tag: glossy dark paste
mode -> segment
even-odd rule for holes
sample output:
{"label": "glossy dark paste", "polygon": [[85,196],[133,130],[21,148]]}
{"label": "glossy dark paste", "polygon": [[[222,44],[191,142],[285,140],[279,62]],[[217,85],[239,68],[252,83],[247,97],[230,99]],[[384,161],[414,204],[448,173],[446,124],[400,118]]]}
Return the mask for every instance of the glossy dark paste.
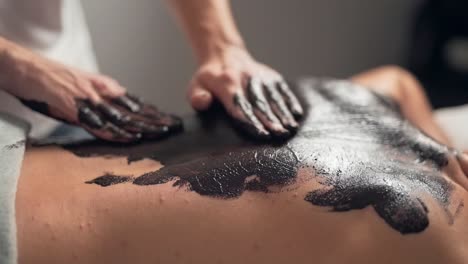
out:
{"label": "glossy dark paste", "polygon": [[70,123],[82,126],[92,133],[95,134],[103,133],[108,135],[102,137],[110,141],[121,142],[134,142],[138,141],[142,138],[149,139],[155,139],[167,136],[171,133],[180,132],[183,128],[181,120],[177,117],[161,112],[155,107],[145,103],[139,98],[129,94],[124,95],[113,99],[107,98],[100,103],[94,103],[88,99],[75,98],[75,106],[77,113],[77,120],[65,120],[53,114],[50,107],[47,103],[34,100],[28,100],[19,98],[24,105],[41,114],[52,117],[66,123]]}
{"label": "glossy dark paste", "polygon": [[[132,183],[138,185],[155,185],[175,181],[175,187],[182,186],[201,195],[218,198],[236,198],[246,191],[269,192],[272,186],[285,186],[296,181],[298,168],[310,170],[323,187],[309,191],[304,200],[314,205],[330,208],[337,213],[370,207],[391,227],[403,234],[422,232],[429,226],[428,208],[425,199],[433,199],[447,214],[454,186],[442,176],[441,169],[448,165],[449,150],[416,129],[403,119],[396,104],[388,99],[345,81],[310,81],[302,84],[297,91],[307,110],[302,126],[295,137],[288,142],[277,145],[256,145],[236,135],[225,121],[223,114],[211,114],[208,118],[186,118],[186,133],[165,141],[141,144],[130,147],[122,147],[115,145],[102,145],[95,143],[69,145],[65,147],[81,157],[108,155],[127,156],[130,162],[146,158],[157,159],[165,165],[162,169],[133,178]],[[89,182],[105,186],[129,181],[112,175],[105,175]]]}

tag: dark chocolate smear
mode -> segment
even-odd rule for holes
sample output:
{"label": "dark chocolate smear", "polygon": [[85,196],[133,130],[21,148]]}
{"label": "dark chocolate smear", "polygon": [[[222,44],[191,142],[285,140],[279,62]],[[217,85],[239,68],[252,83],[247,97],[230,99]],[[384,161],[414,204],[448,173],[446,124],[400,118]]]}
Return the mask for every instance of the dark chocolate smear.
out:
{"label": "dark chocolate smear", "polygon": [[133,178],[130,176],[119,176],[109,173],[106,174],[97,178],[93,180],[85,182],[88,184],[94,184],[99,185],[103,187],[107,187],[113,185],[123,183],[132,181]]}
{"label": "dark chocolate smear", "polygon": [[112,155],[128,157],[129,161],[147,158],[161,161],[165,165],[162,169],[136,177],[132,183],[139,185],[156,185],[173,181],[176,187],[183,187],[204,196],[225,199],[237,198],[246,191],[269,192],[273,186],[283,187],[297,182],[297,174],[299,167],[310,171],[322,186],[309,191],[304,200],[314,205],[328,208],[335,212],[344,212],[371,207],[392,228],[402,234],[418,233],[424,231],[430,225],[428,199],[433,200],[452,219],[454,215],[449,210],[454,186],[441,172],[448,164],[449,156],[453,155],[449,149],[424,134],[403,119],[396,104],[384,97],[345,81],[313,81],[304,82],[299,88],[300,99],[306,107],[306,115],[297,135],[286,143],[278,145],[256,144],[239,137],[226,122],[227,116],[212,114],[208,120],[191,117],[186,120],[186,132],[163,142],[141,144],[130,147],[94,143],[69,145],[65,147],[83,157],[98,155]]}

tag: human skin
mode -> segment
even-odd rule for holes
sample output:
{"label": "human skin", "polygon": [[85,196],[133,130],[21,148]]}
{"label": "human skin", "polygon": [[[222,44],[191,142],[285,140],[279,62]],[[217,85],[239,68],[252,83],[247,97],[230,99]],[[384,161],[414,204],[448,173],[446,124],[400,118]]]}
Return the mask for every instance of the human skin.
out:
{"label": "human skin", "polygon": [[[242,159],[236,159],[237,155],[262,146],[252,146],[223,127],[225,123],[215,123],[212,132],[198,133],[202,128],[188,127],[187,135],[167,143],[112,149],[96,147],[97,155],[86,157],[86,146],[67,147],[67,151],[58,147],[28,148],[17,193],[17,219],[20,263],[269,263],[467,263],[467,214],[462,202],[467,199],[466,157],[453,153],[451,149],[423,137],[422,144],[447,157],[448,165],[441,165],[441,172],[431,165],[438,156],[428,158],[421,151],[420,162],[402,162],[411,168],[414,164],[427,178],[429,185],[419,185],[426,177],[417,177],[415,186],[409,193],[412,198],[400,205],[401,213],[389,218],[379,215],[377,203],[348,210],[342,204],[341,211],[332,210],[332,205],[319,205],[335,201],[314,199],[313,195],[334,187],[322,188],[328,177],[306,167],[297,170],[292,183],[269,185],[267,193],[253,188],[238,194],[234,192],[212,192],[208,189],[200,189],[193,183],[175,186],[176,178],[166,183],[150,183],[147,178],[164,176],[165,168],[196,177],[205,183],[203,162],[216,164],[220,157],[227,167]],[[369,87],[389,96],[399,102],[401,111],[405,115],[414,110],[420,114],[408,118],[428,134],[448,145],[441,130],[434,125],[421,89],[411,75],[396,67],[385,67],[353,77],[353,81]],[[265,168],[259,175],[266,171],[275,179],[289,173],[289,160],[282,149],[279,153],[264,159],[260,151],[258,160],[245,161],[246,169]],[[109,173],[122,176],[132,176],[133,182],[122,182],[106,187],[99,186],[95,180]],[[144,156],[128,160],[130,156],[147,151],[161,156],[167,167],[162,168],[156,157]],[[420,210],[421,214],[412,214],[413,218],[405,218],[406,211],[419,208],[410,204],[414,201],[422,203],[427,210]],[[344,149],[351,152],[372,143],[353,144],[353,140],[348,140],[338,145],[328,145],[333,151],[341,145],[351,144],[356,149]],[[374,171],[377,180],[379,167],[369,168],[361,165],[362,172],[357,178]],[[284,164],[276,169],[282,173],[277,175],[266,167],[271,161]],[[203,160],[206,149],[214,148],[220,153]],[[203,157],[185,168],[182,161]],[[233,158],[222,158],[232,146]],[[382,182],[391,181],[395,175],[389,174]],[[409,178],[395,184],[404,184],[414,181]],[[448,201],[442,201],[437,197],[449,195]],[[244,151],[235,149],[243,144],[247,144]],[[426,187],[444,192],[424,191]],[[368,153],[382,158],[381,152]],[[191,146],[190,142],[199,144],[199,148]],[[227,174],[228,179],[239,175]],[[391,159],[391,152],[383,152],[388,154],[387,159]],[[391,116],[381,115],[385,120]]]}
{"label": "human skin", "polygon": [[196,1],[174,0],[167,0],[190,42],[198,63],[198,68],[189,85],[188,95],[192,105],[197,110],[206,110],[211,106],[214,100],[220,101],[231,117],[244,125],[244,130],[252,136],[267,139],[291,136],[298,127],[298,121],[303,114],[303,110],[295,95],[291,91],[288,84],[280,74],[268,66],[256,61],[247,49],[244,41],[235,24],[228,0],[202,0]]}
{"label": "human skin", "polygon": [[103,75],[88,72],[75,68],[67,66],[39,55],[10,41],[0,37],[0,88],[19,99],[24,105],[42,114],[70,124],[82,127],[95,136],[105,140],[119,142],[134,142],[146,138],[160,138],[181,130],[181,122],[177,117],[160,112],[152,105],[142,102],[134,96],[127,93],[125,88],[111,78]]}
{"label": "human skin", "polygon": [[[244,132],[253,137],[265,139],[290,137],[298,127],[297,119],[303,114],[302,107],[288,85],[277,72],[266,66],[259,63],[250,56],[234,23],[227,0],[176,1],[170,0],[171,6],[186,31],[199,62],[199,70],[195,73],[189,91],[192,105],[197,110],[206,110],[215,100],[219,100],[238,123]],[[82,127],[95,136],[104,140],[125,143],[164,137],[180,131],[181,125],[177,117],[163,113],[148,104],[143,108],[153,110],[142,113],[127,104],[134,105],[132,97],[126,93],[126,88],[109,76],[88,72],[48,59],[4,38],[0,38],[0,88],[18,98],[25,105],[35,111],[67,123]]]}

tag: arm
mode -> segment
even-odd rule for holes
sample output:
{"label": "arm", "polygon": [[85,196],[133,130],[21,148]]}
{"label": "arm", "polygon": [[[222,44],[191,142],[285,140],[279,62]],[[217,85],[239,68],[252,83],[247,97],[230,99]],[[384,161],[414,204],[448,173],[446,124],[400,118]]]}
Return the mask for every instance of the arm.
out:
{"label": "arm", "polygon": [[198,1],[168,0],[178,20],[181,24],[191,43],[199,64],[211,59],[210,57],[220,56],[225,51],[230,48],[236,48],[245,52],[245,44],[235,24],[229,5],[228,1],[224,0],[206,1],[207,0]]}
{"label": "arm", "polygon": [[175,0],[168,1],[190,41],[199,65],[199,69],[195,74],[190,84],[189,95],[192,106],[197,110],[205,110],[210,107],[214,98],[220,101],[233,118],[245,128],[244,130],[254,136],[266,138],[273,136],[287,137],[298,126],[296,118],[301,116],[303,111],[299,103],[280,74],[268,67],[255,61],[247,50],[244,42],[236,26],[227,0],[199,0],[195,1]]}
{"label": "arm", "polygon": [[48,59],[3,38],[0,38],[0,88],[18,98],[25,105],[34,110],[43,114],[62,121],[83,127],[96,136],[107,140],[124,142],[135,141],[143,137],[158,137],[170,132],[170,128],[179,126],[178,121],[170,116],[159,117],[153,108],[128,95],[123,87],[111,78],[97,74],[85,72],[75,68],[69,67]]}

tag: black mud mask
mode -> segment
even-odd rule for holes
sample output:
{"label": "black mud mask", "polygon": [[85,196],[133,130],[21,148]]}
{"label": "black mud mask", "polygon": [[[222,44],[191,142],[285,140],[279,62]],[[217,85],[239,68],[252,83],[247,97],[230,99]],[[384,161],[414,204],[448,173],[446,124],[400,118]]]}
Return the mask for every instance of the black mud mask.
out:
{"label": "black mud mask", "polygon": [[295,137],[280,145],[253,144],[245,141],[237,136],[224,124],[222,115],[213,114],[208,121],[197,118],[186,118],[186,133],[163,142],[142,144],[129,148],[91,143],[70,145],[65,147],[81,157],[107,155],[128,156],[129,162],[146,158],[158,160],[165,165],[162,169],[135,177],[107,175],[91,180],[86,183],[107,186],[114,184],[157,185],[175,181],[174,188],[184,188],[204,196],[220,199],[236,199],[246,191],[271,192],[273,186],[285,186],[296,183],[298,168],[310,170],[322,187],[310,191],[303,199],[312,205],[329,208],[333,212],[343,212],[371,207],[392,228],[402,234],[418,233],[424,231],[430,223],[427,199],[432,199],[453,219],[454,213],[449,210],[454,185],[443,177],[441,171],[448,163],[450,152],[448,148],[426,136],[403,119],[396,104],[384,97],[345,81],[321,81],[313,80],[300,85],[298,92],[307,110],[302,126]]}

